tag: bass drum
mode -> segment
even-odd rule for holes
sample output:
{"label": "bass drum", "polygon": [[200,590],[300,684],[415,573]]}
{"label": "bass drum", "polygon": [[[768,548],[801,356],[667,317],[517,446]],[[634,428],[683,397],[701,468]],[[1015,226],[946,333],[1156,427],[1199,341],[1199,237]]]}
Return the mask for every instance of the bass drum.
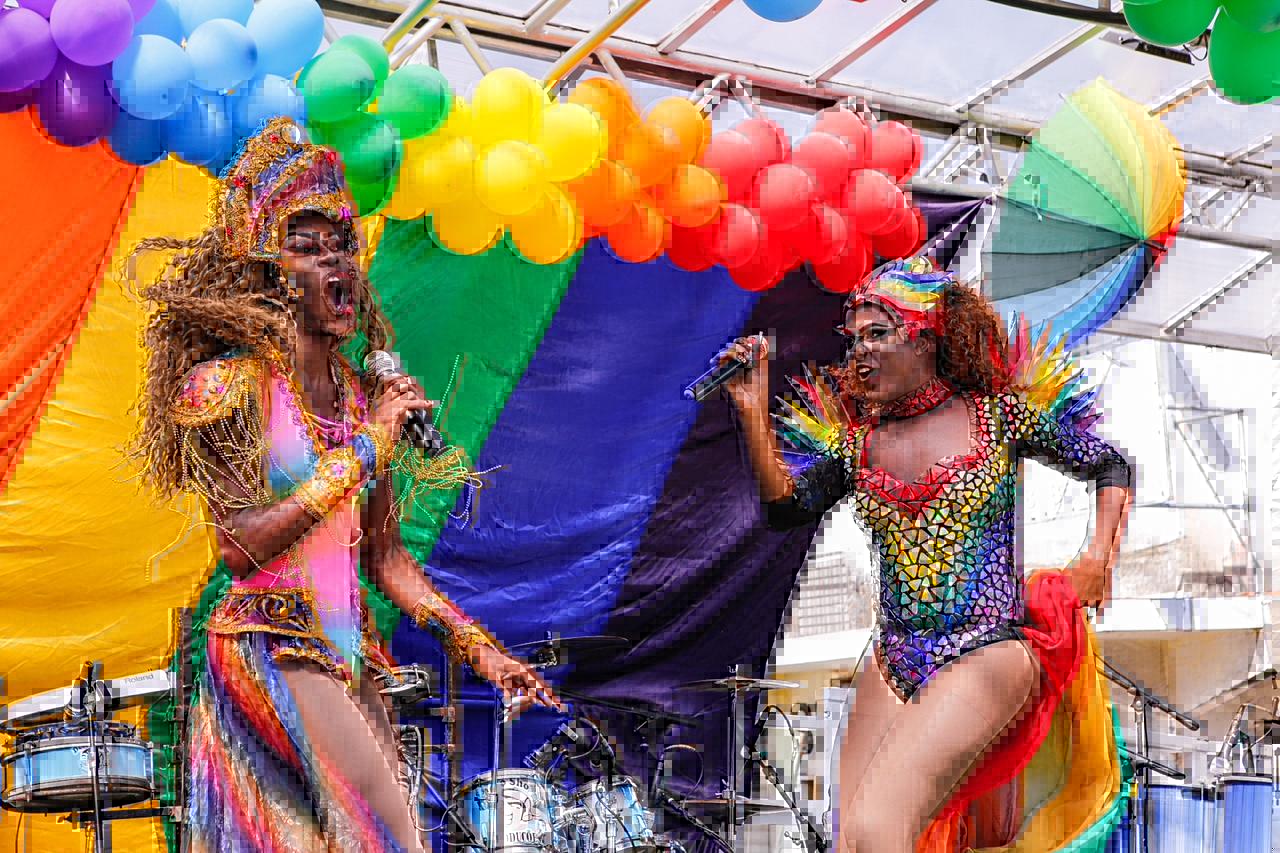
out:
{"label": "bass drum", "polygon": [[[90,723],[42,726],[19,734],[12,750],[0,760],[4,770],[3,803],[8,808],[20,812],[49,813],[93,810],[94,804],[92,749],[90,743]],[[134,727],[114,722],[92,723],[92,732],[98,756],[97,772],[100,803],[105,807],[116,807],[144,802],[156,796],[153,768],[153,746],[137,738]]]}

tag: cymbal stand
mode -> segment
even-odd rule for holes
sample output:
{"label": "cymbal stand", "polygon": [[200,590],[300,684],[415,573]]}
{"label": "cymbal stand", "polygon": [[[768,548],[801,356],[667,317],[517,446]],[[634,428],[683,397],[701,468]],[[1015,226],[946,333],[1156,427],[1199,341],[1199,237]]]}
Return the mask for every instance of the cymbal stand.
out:
{"label": "cymbal stand", "polygon": [[[731,689],[729,701],[728,740],[728,763],[726,768],[728,775],[726,830],[727,841],[731,848],[735,845],[739,820],[737,804],[741,794],[739,789],[745,776],[744,756],[745,752],[745,728],[743,700],[746,689],[736,685]],[[745,666],[738,664],[731,667],[730,677],[748,677]]]}
{"label": "cymbal stand", "polygon": [[763,754],[753,748],[749,761],[758,764],[766,779],[772,784],[787,807],[795,816],[798,825],[806,834],[806,849],[818,853],[825,853],[828,847],[828,842],[812,819],[798,804],[794,796],[789,790],[780,775]]}
{"label": "cymbal stand", "polygon": [[729,853],[735,853],[733,847],[716,831],[689,812],[678,799],[674,797],[664,788],[659,787],[655,793],[654,805],[663,807],[684,819],[718,846]]}

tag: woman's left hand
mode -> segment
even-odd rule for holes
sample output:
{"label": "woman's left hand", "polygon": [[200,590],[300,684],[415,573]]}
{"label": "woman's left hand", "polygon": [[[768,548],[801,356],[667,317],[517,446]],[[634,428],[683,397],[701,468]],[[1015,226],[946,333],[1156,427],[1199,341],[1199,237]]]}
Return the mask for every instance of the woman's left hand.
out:
{"label": "woman's left hand", "polygon": [[1083,606],[1102,609],[1111,599],[1111,571],[1108,560],[1091,553],[1087,552],[1079,557],[1069,570],[1069,575],[1075,591]]}
{"label": "woman's left hand", "polygon": [[484,643],[473,647],[471,665],[476,674],[489,681],[502,692],[504,704],[508,706],[510,716],[514,717],[533,704],[564,712],[566,708],[561,701],[528,664],[511,657],[494,647]]}

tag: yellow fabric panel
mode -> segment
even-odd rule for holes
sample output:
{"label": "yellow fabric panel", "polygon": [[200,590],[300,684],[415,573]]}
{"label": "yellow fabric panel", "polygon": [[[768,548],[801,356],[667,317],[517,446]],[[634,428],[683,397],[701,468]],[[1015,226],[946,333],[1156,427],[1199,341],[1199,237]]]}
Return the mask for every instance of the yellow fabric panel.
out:
{"label": "yellow fabric panel", "polygon": [[[170,160],[145,170],[132,210],[123,220],[115,255],[47,411],[0,501],[0,667],[7,701],[71,683],[84,660],[100,660],[109,679],[165,666],[172,639],[173,609],[189,603],[200,592],[213,559],[208,528],[197,528],[177,545],[188,519],[178,512],[158,505],[137,484],[120,451],[136,424],[130,412],[141,380],[142,356],[139,341],[143,312],[118,277],[127,252],[144,236],[192,237],[206,226],[211,181],[193,168]],[[20,838],[14,839],[18,816],[6,811],[0,824],[0,848],[49,852],[86,850],[85,836],[53,817],[25,816]],[[140,851],[157,849],[157,822],[124,820],[113,829],[115,850]],[[156,270],[156,261],[139,266],[144,273]]]}

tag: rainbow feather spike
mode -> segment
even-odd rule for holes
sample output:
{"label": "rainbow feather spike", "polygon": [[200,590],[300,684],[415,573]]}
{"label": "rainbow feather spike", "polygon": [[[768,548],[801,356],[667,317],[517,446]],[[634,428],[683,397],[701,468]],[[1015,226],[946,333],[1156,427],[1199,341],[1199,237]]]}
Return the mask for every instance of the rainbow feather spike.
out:
{"label": "rainbow feather spike", "polygon": [[1010,390],[1023,396],[1031,407],[1079,429],[1089,429],[1099,418],[1094,406],[1098,389],[1083,389],[1084,378],[1082,370],[1066,347],[1065,337],[1054,335],[1046,324],[1038,324],[1033,330],[1025,316],[1015,314],[1009,321],[1009,353],[1006,366]]}
{"label": "rainbow feather spike", "polygon": [[803,377],[787,377],[795,393],[780,397],[780,408],[773,415],[778,435],[790,449],[783,449],[783,458],[794,475],[801,474],[815,463],[819,457],[839,455],[848,434],[850,420],[847,410],[825,377],[816,377],[806,364]]}

